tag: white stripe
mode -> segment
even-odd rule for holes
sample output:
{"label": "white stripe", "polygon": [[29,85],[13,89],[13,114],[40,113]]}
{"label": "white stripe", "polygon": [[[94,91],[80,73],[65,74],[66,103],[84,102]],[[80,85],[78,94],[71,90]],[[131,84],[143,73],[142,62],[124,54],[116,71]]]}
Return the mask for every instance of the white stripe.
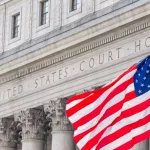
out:
{"label": "white stripe", "polygon": [[142,134],[148,131],[149,129],[150,131],[150,122],[142,126],[132,130],[131,132],[125,135],[109,144],[102,148],[101,150],[109,150],[107,149],[112,150],[128,142],[132,140],[132,138]]}
{"label": "white stripe", "polygon": [[[114,133],[115,132],[123,127],[139,120],[140,119],[144,118],[146,116],[150,113],[149,110],[149,108],[147,108],[147,109],[137,114],[136,114],[124,119],[112,126],[107,129],[99,141],[103,138],[109,135],[110,134]],[[143,102],[148,100],[149,99],[150,91],[146,93],[132,100],[131,99],[132,103],[134,100],[134,105],[132,105],[132,107],[126,107],[126,110],[133,107],[135,107],[135,106],[141,104],[139,103],[143,103]],[[124,109],[121,111],[124,111],[125,110],[125,106]],[[95,145],[94,147],[96,147]]]}
{"label": "white stripe", "polygon": [[76,99],[78,100],[73,101],[70,103],[66,105],[66,110],[68,110],[76,105],[85,99],[91,96],[92,95],[94,94],[92,92],[91,94],[86,97],[85,97],[81,99]]}
{"label": "white stripe", "polygon": [[106,91],[95,101],[91,104],[87,106],[82,109],[81,109],[71,116],[69,117],[69,121],[70,120],[72,124],[76,122],[80,119],[86,115],[88,114],[86,113],[90,113],[98,107],[106,98],[116,87],[128,80],[135,74],[136,70],[134,70],[130,72],[120,79],[116,84]]}
{"label": "white stripe", "polygon": [[[139,120],[144,118],[149,115],[150,111],[149,113],[149,108],[145,109],[147,110],[143,110],[143,111],[129,117],[122,120],[118,122],[114,125],[108,128],[105,132],[101,138],[98,143],[105,137],[106,137],[120,129],[126,126],[138,121]],[[96,147],[98,145],[97,143]]]}
{"label": "white stripe", "polygon": [[121,114],[121,110],[119,110],[119,111],[115,113],[101,122],[97,127],[97,128],[83,137],[77,144],[80,149],[82,149],[85,144],[96,135],[106,127],[113,122],[115,118],[119,116]]}
{"label": "white stripe", "polygon": [[139,104],[144,102],[145,101],[149,98],[150,98],[150,91],[146,92],[146,93],[131,100],[125,103],[124,102],[123,110],[125,110],[133,107]]}
{"label": "white stripe", "polygon": [[[144,110],[143,111],[129,117],[122,120],[116,124],[108,128],[106,132],[104,133],[100,140],[105,137],[108,136],[108,135],[113,133],[125,126],[134,122],[138,121],[138,120],[143,118],[149,114],[150,112],[148,112],[149,108],[148,108]],[[135,99],[134,99],[130,101],[134,101],[134,103],[135,103],[133,107],[135,107],[135,106],[148,100],[149,99],[150,91],[138,97]],[[137,100],[136,102],[136,99],[141,99],[140,100],[140,102],[139,104],[139,101]],[[126,108],[127,111],[129,108]],[[125,111],[125,109],[121,110],[124,111]]]}
{"label": "white stripe", "polygon": [[[101,120],[99,119],[103,116],[107,109],[108,109],[118,103],[124,99],[125,94],[129,93],[130,92],[134,90],[134,84],[132,84],[134,83],[130,84],[126,90],[120,93],[113,98],[112,98],[110,102],[106,104],[104,108],[102,109],[101,113],[89,122],[88,122],[82,126],[81,125],[75,133],[74,136],[75,136],[84,132],[97,124],[98,120]],[[126,91],[127,93],[125,93]]]}

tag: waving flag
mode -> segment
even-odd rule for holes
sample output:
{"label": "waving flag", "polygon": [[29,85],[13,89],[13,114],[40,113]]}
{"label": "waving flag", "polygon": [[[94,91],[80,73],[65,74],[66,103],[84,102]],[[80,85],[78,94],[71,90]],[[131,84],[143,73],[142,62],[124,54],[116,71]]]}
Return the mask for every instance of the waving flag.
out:
{"label": "waving flag", "polygon": [[66,109],[66,113],[75,130],[74,135],[74,139],[78,146],[82,150],[128,150],[134,146],[137,143],[141,141],[150,137],[150,55],[143,60],[137,64],[131,67],[110,83],[100,89],[93,91],[88,92],[78,95],[71,97],[67,102]]}

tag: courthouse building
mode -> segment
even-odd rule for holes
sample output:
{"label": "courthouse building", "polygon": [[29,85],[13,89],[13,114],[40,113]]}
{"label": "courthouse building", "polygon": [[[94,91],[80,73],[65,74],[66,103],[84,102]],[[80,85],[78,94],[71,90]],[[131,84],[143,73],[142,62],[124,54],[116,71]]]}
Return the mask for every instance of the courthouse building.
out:
{"label": "courthouse building", "polygon": [[[141,59],[150,54],[150,0],[0,0],[0,150],[74,150],[78,149],[73,140],[73,129],[65,114],[65,104],[68,98],[73,95],[79,93],[101,87],[109,82],[130,66]],[[150,150],[149,140],[146,140],[134,146],[133,150]]]}

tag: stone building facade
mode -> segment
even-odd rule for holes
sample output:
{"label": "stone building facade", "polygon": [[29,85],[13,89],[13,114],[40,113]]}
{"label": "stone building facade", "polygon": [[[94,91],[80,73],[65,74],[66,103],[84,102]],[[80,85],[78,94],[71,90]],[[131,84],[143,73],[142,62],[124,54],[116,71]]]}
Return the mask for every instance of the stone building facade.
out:
{"label": "stone building facade", "polygon": [[[65,104],[68,98],[72,95],[96,88],[100,87],[110,81],[130,66],[150,53],[150,0],[56,0],[0,0],[0,150],[73,150],[78,149],[73,140],[73,129],[65,114]],[[133,150],[150,150],[149,140],[146,140],[133,147]]]}

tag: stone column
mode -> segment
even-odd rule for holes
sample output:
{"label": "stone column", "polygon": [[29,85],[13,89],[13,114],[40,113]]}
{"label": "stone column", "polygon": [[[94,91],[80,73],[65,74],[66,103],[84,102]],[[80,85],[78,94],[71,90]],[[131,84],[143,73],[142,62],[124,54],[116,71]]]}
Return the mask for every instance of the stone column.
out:
{"label": "stone column", "polygon": [[49,105],[45,105],[45,111],[47,115],[47,119],[51,119],[52,135],[52,149],[50,150],[75,150],[75,144],[73,138],[73,129],[69,121],[66,116],[65,111],[65,99],[59,99],[57,102],[53,101],[51,101]]}
{"label": "stone column", "polygon": [[22,130],[22,150],[44,150],[45,143],[46,137],[46,120],[44,111],[40,110],[33,109],[29,109],[25,111],[21,111],[20,113],[15,116],[15,120],[20,124],[17,126],[21,126]]}
{"label": "stone column", "polygon": [[13,119],[0,118],[0,150],[17,150],[17,134],[16,125],[14,121],[13,120]]}
{"label": "stone column", "polygon": [[132,149],[133,150],[149,150],[150,149],[149,146],[149,140],[145,140],[135,145]]}

